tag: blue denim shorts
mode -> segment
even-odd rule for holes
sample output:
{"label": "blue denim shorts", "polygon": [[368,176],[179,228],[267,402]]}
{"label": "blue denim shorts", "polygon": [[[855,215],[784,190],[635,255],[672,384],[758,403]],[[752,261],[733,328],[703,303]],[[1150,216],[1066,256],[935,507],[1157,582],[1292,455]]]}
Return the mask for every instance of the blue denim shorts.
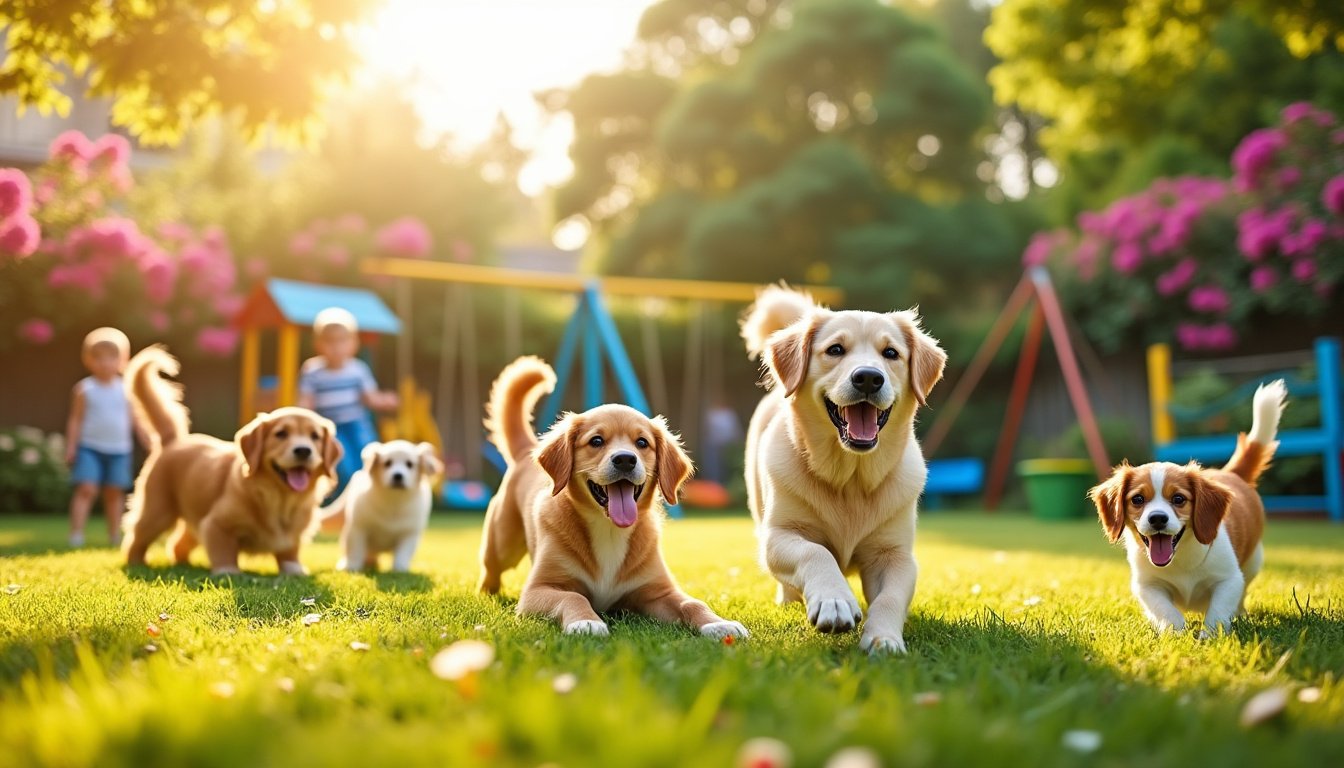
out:
{"label": "blue denim shorts", "polygon": [[77,453],[71,474],[71,485],[78,485],[88,483],[103,487],[109,486],[125,489],[131,488],[133,483],[131,469],[132,457],[131,453],[119,454],[106,453],[80,445],[77,449]]}

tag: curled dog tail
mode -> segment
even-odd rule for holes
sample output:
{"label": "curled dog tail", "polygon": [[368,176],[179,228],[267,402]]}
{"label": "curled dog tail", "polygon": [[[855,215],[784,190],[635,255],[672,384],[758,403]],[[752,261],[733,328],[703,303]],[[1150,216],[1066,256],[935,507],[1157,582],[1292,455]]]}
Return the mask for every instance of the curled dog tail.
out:
{"label": "curled dog tail", "polygon": [[308,531],[308,538],[310,539],[319,532],[328,533],[339,533],[343,530],[352,485],[348,483],[346,487],[338,497],[327,505],[320,508],[315,515]]}
{"label": "curled dog tail", "polygon": [[489,433],[489,439],[501,452],[511,467],[536,446],[538,440],[532,425],[534,407],[542,395],[553,390],[556,382],[555,372],[545,361],[533,356],[523,356],[506,366],[492,386],[486,412],[485,425]]}
{"label": "curled dog tail", "polygon": [[129,361],[125,375],[135,418],[148,433],[157,435],[159,446],[166,446],[190,431],[189,411],[182,403],[182,385],[168,381],[164,376],[176,376],[180,370],[180,362],[161,345],[153,345],[142,350]]}
{"label": "curled dog tail", "polygon": [[1253,422],[1250,432],[1239,434],[1237,447],[1233,455],[1223,469],[1237,475],[1254,487],[1258,478],[1269,465],[1277,447],[1276,437],[1280,418],[1287,394],[1284,381],[1280,380],[1258,386],[1253,399]]}
{"label": "curled dog tail", "polygon": [[767,286],[759,292],[756,300],[747,310],[740,323],[740,335],[744,339],[749,356],[754,359],[760,357],[765,351],[768,338],[775,332],[787,327],[808,314],[816,306],[810,294],[792,289],[783,283]]}

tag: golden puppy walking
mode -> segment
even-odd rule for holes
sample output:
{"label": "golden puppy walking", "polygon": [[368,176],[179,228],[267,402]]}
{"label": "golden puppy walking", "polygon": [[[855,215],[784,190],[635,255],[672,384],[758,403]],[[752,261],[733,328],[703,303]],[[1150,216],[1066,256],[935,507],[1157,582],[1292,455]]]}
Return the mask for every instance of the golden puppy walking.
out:
{"label": "golden puppy walking", "polygon": [[748,432],[746,464],[748,503],[756,520],[763,564],[779,582],[779,602],[805,601],[809,621],[822,632],[849,632],[863,617],[845,574],[858,572],[870,608],[860,645],[871,652],[905,652],[903,629],[915,587],[917,568],[913,552],[917,502],[926,481],[927,469],[913,430],[914,415],[942,374],[947,355],[921,328],[914,312],[833,311],[816,305],[808,295],[773,285],[763,290],[743,321],[742,332],[749,353],[762,358],[772,388],[757,407]]}

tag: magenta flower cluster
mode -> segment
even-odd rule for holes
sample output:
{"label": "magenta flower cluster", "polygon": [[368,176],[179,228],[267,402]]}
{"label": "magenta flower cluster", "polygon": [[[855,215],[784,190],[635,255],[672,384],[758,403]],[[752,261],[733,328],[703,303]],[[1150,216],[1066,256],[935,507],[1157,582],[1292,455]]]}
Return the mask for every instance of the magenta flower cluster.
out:
{"label": "magenta flower cluster", "polygon": [[250,279],[257,279],[270,274],[314,282],[361,285],[368,284],[381,285],[384,281],[370,278],[359,271],[358,263],[361,258],[373,255],[413,258],[426,258],[431,255],[433,239],[428,227],[418,218],[406,216],[375,229],[359,214],[349,213],[337,217],[315,219],[290,237],[286,257],[268,262],[257,259],[249,262],[245,268]]}
{"label": "magenta flower cluster", "polygon": [[1080,214],[1074,228],[1036,234],[1022,257],[1027,265],[1052,264],[1072,283],[1081,314],[1119,302],[1128,309],[1128,319],[1150,331],[1161,327],[1185,349],[1222,350],[1234,347],[1245,324],[1255,312],[1310,313],[1326,310],[1344,278],[1344,128],[1334,114],[1302,102],[1285,108],[1279,124],[1247,134],[1231,156],[1233,179],[1190,177],[1157,180],[1144,192],[1117,201],[1103,211]]}

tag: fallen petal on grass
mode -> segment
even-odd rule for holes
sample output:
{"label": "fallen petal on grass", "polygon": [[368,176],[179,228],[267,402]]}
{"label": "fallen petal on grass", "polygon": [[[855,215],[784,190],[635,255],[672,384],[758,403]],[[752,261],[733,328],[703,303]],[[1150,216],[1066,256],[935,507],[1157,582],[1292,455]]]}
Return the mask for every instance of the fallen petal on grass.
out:
{"label": "fallen petal on grass", "polygon": [[757,737],[744,742],[738,753],[737,760],[737,768],[789,768],[792,764],[792,754],[788,745],[779,740],[766,737]]}
{"label": "fallen petal on grass", "polygon": [[144,646],[146,653],[152,654],[158,652],[158,647],[153,643],[149,643]]}
{"label": "fallen petal on grass", "polygon": [[17,594],[22,588],[22,586],[18,584],[12,583],[5,586],[3,590],[5,594],[12,595]]}
{"label": "fallen petal on grass", "polygon": [[1102,745],[1102,734],[1096,731],[1088,730],[1070,730],[1063,733],[1061,741],[1063,746],[1072,751],[1082,754],[1088,754],[1096,751]]}
{"label": "fallen petal on grass", "polygon": [[290,677],[285,676],[277,679],[276,684],[277,688],[283,692],[288,693],[293,693],[295,689],[295,681]]}
{"label": "fallen petal on grass", "polygon": [[559,694],[567,694],[573,691],[577,685],[578,680],[576,675],[569,673],[564,673],[555,677],[552,682],[552,687],[555,692]]}
{"label": "fallen petal on grass", "polygon": [[434,675],[444,680],[460,680],[468,675],[486,669],[494,660],[494,649],[490,644],[477,640],[461,640],[439,651],[431,661],[430,668]]}
{"label": "fallen petal on grass", "polygon": [[371,650],[371,645],[361,641],[351,641],[350,646],[351,650],[363,652]]}
{"label": "fallen petal on grass", "polygon": [[1034,595],[1024,600],[1024,605],[1028,607],[1033,607],[1040,604],[1043,600],[1043,598],[1039,596]]}
{"label": "fallen petal on grass", "polygon": [[316,598],[312,597],[305,597],[300,600],[301,605],[307,607],[311,607],[315,606],[316,602]]}
{"label": "fallen petal on grass", "polygon": [[149,636],[154,637],[160,637],[162,633],[161,629],[157,625],[150,621],[146,626],[146,631]]}
{"label": "fallen petal on grass", "polygon": [[235,693],[235,687],[233,683],[225,681],[219,681],[211,683],[208,690],[211,696],[218,699],[229,699],[233,697]]}
{"label": "fallen petal on grass", "polygon": [[864,747],[847,747],[836,752],[825,762],[825,768],[882,768],[882,763],[878,754],[870,748]]}
{"label": "fallen petal on grass", "polygon": [[165,612],[161,612],[158,616],[159,621],[163,622],[167,622],[172,619],[171,615]]}
{"label": "fallen petal on grass", "polygon": [[1282,714],[1288,702],[1288,689],[1281,687],[1275,687],[1260,692],[1247,701],[1241,712],[1240,723],[1243,727],[1253,727],[1259,725],[1275,718]]}
{"label": "fallen petal on grass", "polygon": [[305,626],[310,626],[320,622],[322,618],[322,615],[318,613],[309,613],[302,617],[302,624]]}
{"label": "fallen petal on grass", "polygon": [[940,705],[942,701],[942,693],[935,691],[926,691],[917,693],[913,697],[914,704],[921,707],[934,707]]}
{"label": "fallen petal on grass", "polygon": [[1298,691],[1297,696],[1298,701],[1305,703],[1316,703],[1320,701],[1322,697],[1322,692],[1320,688],[1312,686],[1304,688]]}

